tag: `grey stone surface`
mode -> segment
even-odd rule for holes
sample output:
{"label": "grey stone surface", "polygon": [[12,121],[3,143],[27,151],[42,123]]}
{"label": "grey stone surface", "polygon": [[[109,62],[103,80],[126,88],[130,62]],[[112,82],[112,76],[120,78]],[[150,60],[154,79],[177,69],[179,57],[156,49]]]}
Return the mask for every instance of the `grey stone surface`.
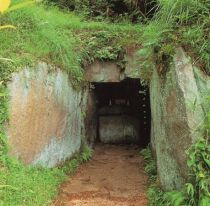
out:
{"label": "grey stone surface", "polygon": [[201,81],[194,74],[194,70],[190,60],[184,52],[182,48],[178,48],[174,57],[174,61],[165,75],[159,75],[156,70],[154,70],[150,86],[152,118],[152,146],[156,154],[157,160],[159,178],[162,185],[165,190],[171,190],[179,188],[184,184],[188,177],[187,159],[186,150],[202,136],[202,126],[204,122],[205,116],[202,99],[204,94],[202,93],[200,87],[204,91],[208,90],[206,80],[204,80],[201,87]]}
{"label": "grey stone surface", "polygon": [[89,90],[87,100],[86,112],[85,117],[85,137],[87,141],[88,144],[92,146],[96,140],[97,136],[98,117],[97,102],[97,98],[94,92],[95,91]]}
{"label": "grey stone surface", "polygon": [[194,73],[197,85],[199,92],[200,98],[202,103],[202,107],[205,113],[206,116],[207,114],[207,113],[210,108],[210,102],[208,98],[210,97],[210,78],[203,73],[199,68],[195,67],[194,68]]}
{"label": "grey stone surface", "polygon": [[52,167],[69,157],[80,149],[81,140],[84,135],[84,117],[83,112],[85,111],[86,103],[87,91],[78,91],[74,90],[69,80],[67,73],[43,63],[39,63],[36,68],[33,69],[27,68],[19,72],[14,74],[12,79],[8,86],[11,98],[9,103],[10,121],[10,126],[8,129],[8,139],[11,146],[11,154],[21,159],[26,164],[42,165],[43,166]]}
{"label": "grey stone surface", "polygon": [[121,73],[120,69],[116,64],[115,62],[107,62],[97,61],[87,67],[85,70],[85,76],[87,81],[92,82],[120,82],[121,78]]}
{"label": "grey stone surface", "polygon": [[125,67],[124,71],[118,67],[116,62],[110,61],[96,61],[85,69],[85,77],[87,81],[92,82],[119,82],[127,78],[139,78],[139,61],[137,53],[138,49],[136,48],[130,48],[132,49],[127,49],[124,60],[126,61]]}
{"label": "grey stone surface", "polygon": [[129,113],[129,109],[131,109],[125,106],[114,105],[112,106],[105,106],[100,108],[99,111],[99,115],[118,115],[123,114],[127,113],[125,114]]}
{"label": "grey stone surface", "polygon": [[124,78],[139,78],[140,74],[139,61],[140,61],[139,56],[137,53],[139,50],[139,48],[130,48],[130,49],[128,48],[126,52],[125,57],[126,64],[124,74]]}
{"label": "grey stone surface", "polygon": [[99,135],[101,142],[106,143],[135,143],[139,141],[140,134],[139,131],[139,120],[131,116],[125,115],[111,115],[107,116],[100,116],[99,119],[99,124],[100,126],[99,131]]}

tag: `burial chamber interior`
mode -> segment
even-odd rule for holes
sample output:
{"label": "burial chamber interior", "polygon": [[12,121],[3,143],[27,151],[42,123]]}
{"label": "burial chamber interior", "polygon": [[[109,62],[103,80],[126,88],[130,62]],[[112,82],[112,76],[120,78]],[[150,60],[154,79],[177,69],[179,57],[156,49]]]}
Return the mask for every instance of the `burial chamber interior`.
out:
{"label": "burial chamber interior", "polygon": [[146,87],[141,85],[140,79],[127,79],[120,82],[91,83],[91,89],[94,94],[96,111],[96,137],[96,141],[99,142],[117,144],[127,144],[134,143],[144,147],[150,142],[150,131],[151,117],[150,112],[149,89]]}

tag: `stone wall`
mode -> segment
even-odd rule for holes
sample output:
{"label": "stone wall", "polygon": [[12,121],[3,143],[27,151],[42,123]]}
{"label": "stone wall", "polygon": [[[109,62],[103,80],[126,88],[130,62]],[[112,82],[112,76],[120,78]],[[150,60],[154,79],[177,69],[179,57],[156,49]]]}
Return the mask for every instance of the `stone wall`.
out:
{"label": "stone wall", "polygon": [[151,138],[152,146],[156,154],[159,178],[164,189],[169,190],[181,187],[186,181],[188,177],[187,159],[186,150],[202,136],[203,130],[203,125],[207,109],[210,105],[209,102],[204,101],[206,93],[206,91],[210,91],[210,79],[204,75],[198,69],[194,68],[190,60],[185,53],[182,48],[178,48],[174,57],[174,60],[166,74],[160,74],[155,70],[153,73],[152,79],[150,84],[152,121],[152,125]]}
{"label": "stone wall", "polygon": [[24,70],[14,74],[11,81],[8,86],[11,98],[9,103],[10,123],[8,130],[8,139],[11,146],[10,151],[11,154],[21,159],[25,164],[44,165],[42,166],[52,167],[69,157],[80,149],[81,140],[84,135],[84,119],[83,110],[85,111],[86,100],[87,92],[74,90],[70,82],[69,77],[66,73],[58,69],[51,67],[44,63],[39,63],[37,67],[33,69],[26,68]]}
{"label": "stone wall", "polygon": [[94,92],[90,89],[88,93],[87,100],[87,104],[85,118],[85,136],[87,140],[88,143],[92,146],[96,140],[97,139],[98,121],[98,115],[97,102],[97,98]]}
{"label": "stone wall", "polygon": [[139,126],[140,124],[138,119],[133,117],[129,115],[111,115],[109,116],[100,116],[99,119],[99,123],[100,127],[99,131],[100,141],[104,143],[112,143],[116,144],[127,143],[138,143],[140,138],[140,130]]}

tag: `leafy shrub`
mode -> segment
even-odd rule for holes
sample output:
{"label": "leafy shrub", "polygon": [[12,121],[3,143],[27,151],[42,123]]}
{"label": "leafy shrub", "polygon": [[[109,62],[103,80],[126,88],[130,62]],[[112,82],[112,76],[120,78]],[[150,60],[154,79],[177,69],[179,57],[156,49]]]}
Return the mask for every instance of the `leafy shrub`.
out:
{"label": "leafy shrub", "polygon": [[184,188],[182,190],[169,192],[165,194],[169,202],[171,202],[171,205],[177,206],[181,205],[198,206],[208,206],[208,205],[210,201],[210,145],[208,141],[209,140],[206,140],[202,139],[192,146],[187,153],[189,157],[188,164],[190,171],[190,182],[185,184]]}
{"label": "leafy shrub", "polygon": [[147,173],[149,177],[151,182],[154,182],[156,180],[157,176],[157,167],[155,159],[153,159],[152,153],[150,147],[148,146],[147,148],[140,151],[140,154],[144,157],[145,165],[145,172]]}
{"label": "leafy shrub", "polygon": [[84,38],[84,42],[85,48],[83,51],[83,57],[90,63],[94,62],[95,60],[96,59],[105,61],[106,60],[116,60],[114,61],[122,60],[124,56],[123,55],[123,49],[121,45],[120,47],[120,39],[117,35],[117,32],[105,31],[100,31],[96,32],[89,32],[89,38]]}
{"label": "leafy shrub", "polygon": [[93,17],[98,20],[108,19],[113,21],[118,22],[124,19],[131,20],[129,21],[136,22],[144,20],[145,20],[153,14],[156,10],[156,1],[154,0],[149,1],[145,0],[142,1],[138,0],[87,0],[83,1],[77,0],[48,0],[49,2],[53,2],[63,8],[73,10],[81,15],[85,15],[87,17]]}

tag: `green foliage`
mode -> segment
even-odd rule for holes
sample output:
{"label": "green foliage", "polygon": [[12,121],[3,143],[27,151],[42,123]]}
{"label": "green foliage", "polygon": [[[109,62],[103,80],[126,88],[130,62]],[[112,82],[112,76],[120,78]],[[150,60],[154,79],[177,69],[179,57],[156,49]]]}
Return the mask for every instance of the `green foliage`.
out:
{"label": "green foliage", "polygon": [[157,168],[156,161],[153,159],[152,152],[149,146],[148,147],[140,151],[140,154],[144,157],[145,167],[145,171],[148,175],[150,179],[151,182],[154,182],[156,180],[157,176]]}
{"label": "green foliage", "polygon": [[204,140],[204,139],[199,141],[199,142],[192,146],[188,152],[189,159],[188,162],[188,168],[189,166],[191,172],[190,177],[192,183],[186,184],[185,189],[185,191],[187,195],[187,200],[188,204],[195,205],[201,205],[201,206],[205,205],[206,200],[209,204],[210,200],[210,144],[209,139]]}
{"label": "green foliage", "polygon": [[163,20],[167,20],[167,22],[174,24],[181,25],[188,24],[192,24],[196,23],[193,21],[196,21],[201,18],[205,19],[209,15],[209,11],[208,10],[210,5],[208,0],[162,0],[158,0],[159,6],[160,8],[155,18],[157,18]]}
{"label": "green foliage", "polygon": [[6,155],[8,150],[6,140],[6,136],[5,132],[4,127],[5,122],[8,120],[7,101],[8,101],[7,91],[5,87],[1,85],[0,86],[0,169],[3,164],[5,155]]}
{"label": "green foliage", "polygon": [[81,163],[86,162],[90,160],[93,154],[93,150],[86,145],[84,145],[82,149],[82,154],[80,156],[80,161]]}
{"label": "green foliage", "polygon": [[150,182],[150,185],[148,189],[147,194],[149,201],[149,205],[152,206],[163,206],[167,205],[165,204],[167,199],[165,196],[165,194],[158,185],[157,180],[157,168],[156,161],[153,157],[152,152],[150,146],[148,146],[148,147],[140,151],[140,154],[143,156],[145,164],[145,172],[148,174]]}
{"label": "green foliage", "polygon": [[106,60],[117,60],[119,57],[121,51],[123,50],[121,46],[113,44],[113,39],[117,37],[114,36],[114,33],[112,33],[105,31],[100,31],[98,32],[93,32],[92,34],[88,34],[90,35],[90,38],[84,40],[84,44],[86,45],[86,49],[85,51],[90,63],[94,61],[95,59]]}
{"label": "green foliage", "polygon": [[[123,69],[125,65],[124,57],[125,49],[123,49],[131,43],[132,45],[133,40],[125,37],[131,35],[130,32],[123,34],[122,32],[118,31],[119,32],[113,31],[102,31],[94,32],[96,31],[93,32],[89,32],[85,35],[83,34],[80,36],[83,41],[84,48],[85,48],[82,53],[83,59],[85,59],[87,64],[93,63],[97,58],[97,60],[108,61],[114,61]],[[133,37],[135,34],[134,32]]]}
{"label": "green foliage", "polygon": [[168,192],[164,194],[167,201],[172,206],[188,205],[189,206],[206,206],[209,204],[210,200],[210,145],[207,138],[207,140],[206,140],[202,139],[199,141],[191,147],[187,153],[189,157],[188,164],[190,171],[189,183],[186,183],[184,187],[182,190],[176,191]]}
{"label": "green foliage", "polygon": [[153,185],[152,183],[148,189],[147,194],[149,201],[149,206],[170,206],[170,204],[167,204],[167,196],[166,198],[165,193],[162,189],[161,191],[161,188],[156,185],[158,184],[153,183]]}
{"label": "green foliage", "polygon": [[95,1],[91,0],[83,0],[85,1],[77,0],[49,0],[46,2],[53,2],[60,7],[66,9],[70,9],[68,10],[74,11],[80,15],[84,15],[87,18],[91,18],[97,20],[101,20],[99,21],[105,20],[117,22],[120,22],[124,20],[129,21],[136,22],[140,22],[147,18],[150,14],[154,12],[155,1],[154,0],[150,1],[145,0],[141,1],[137,0],[99,0]]}
{"label": "green foliage", "polygon": [[66,0],[52,0],[48,2],[53,2],[55,3],[62,8],[73,10],[77,12],[81,15],[81,13],[87,17],[88,16],[100,16],[102,17],[106,15],[106,11],[107,9],[111,4],[108,3],[108,1],[100,0],[95,1],[87,0],[82,1],[78,0],[74,0],[70,1]]}

